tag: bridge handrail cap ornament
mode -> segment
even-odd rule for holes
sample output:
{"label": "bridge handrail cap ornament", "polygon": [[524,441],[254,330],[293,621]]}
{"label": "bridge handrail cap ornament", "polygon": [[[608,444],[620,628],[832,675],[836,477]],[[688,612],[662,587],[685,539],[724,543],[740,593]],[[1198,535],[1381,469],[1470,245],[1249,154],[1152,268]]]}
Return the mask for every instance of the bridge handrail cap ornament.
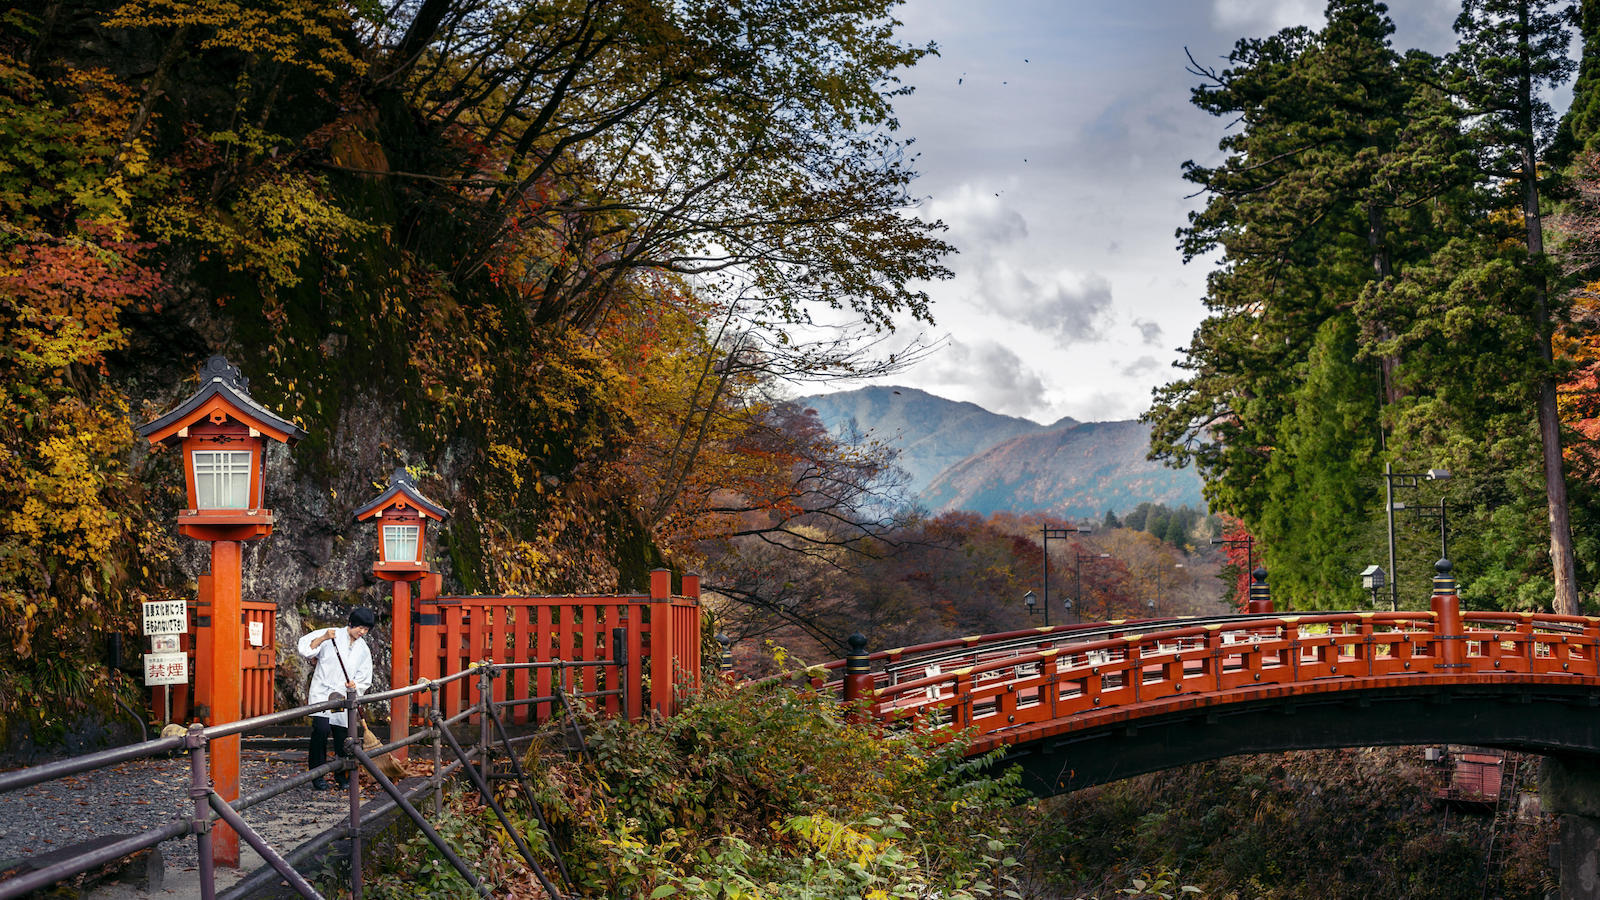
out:
{"label": "bridge handrail cap ornament", "polygon": [[1291,616],[1287,617],[1280,617],[1280,621],[1286,624],[1294,624],[1300,621],[1301,617],[1299,616]]}
{"label": "bridge handrail cap ornament", "polygon": [[1046,659],[1056,656],[1060,651],[1056,648],[1045,649],[1037,652],[1039,656]]}
{"label": "bridge handrail cap ornament", "polygon": [[971,675],[973,667],[970,666],[960,669],[953,670],[948,674],[959,677]]}
{"label": "bridge handrail cap ornament", "polygon": [[1376,613],[1368,611],[1370,612],[1359,612],[1356,614],[1358,618],[1365,619],[1369,619],[1375,616]]}
{"label": "bridge handrail cap ornament", "polygon": [[1202,626],[1204,628],[1209,631],[1216,631],[1221,630],[1224,626],[1221,624],[1207,624]]}

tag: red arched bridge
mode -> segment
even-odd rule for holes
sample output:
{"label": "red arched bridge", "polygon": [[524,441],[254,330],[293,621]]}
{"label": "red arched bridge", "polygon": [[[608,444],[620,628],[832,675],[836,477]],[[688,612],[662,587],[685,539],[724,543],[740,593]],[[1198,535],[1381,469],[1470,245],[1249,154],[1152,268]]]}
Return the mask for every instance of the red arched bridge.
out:
{"label": "red arched bridge", "polygon": [[[1454,595],[1435,595],[1431,611],[1265,614],[1105,623],[1003,633],[867,654],[860,639],[852,657],[820,668],[836,672],[835,688],[888,726],[920,718],[971,733],[973,755],[1003,749],[1005,762],[1022,766],[1030,790],[1048,795],[1183,764],[1245,753],[1351,746],[1457,743],[1564,754],[1600,755],[1600,619],[1535,613],[1462,612]],[[823,685],[827,674],[813,669],[813,683]]]}

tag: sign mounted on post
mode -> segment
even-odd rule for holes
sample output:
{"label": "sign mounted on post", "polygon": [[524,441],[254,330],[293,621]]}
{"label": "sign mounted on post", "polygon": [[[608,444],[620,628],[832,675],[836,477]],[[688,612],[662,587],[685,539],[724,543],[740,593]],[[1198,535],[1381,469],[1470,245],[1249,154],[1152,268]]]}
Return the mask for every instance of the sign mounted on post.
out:
{"label": "sign mounted on post", "polygon": [[251,646],[258,647],[263,646],[265,642],[264,633],[264,623],[260,621],[252,621],[247,624],[248,640]]}
{"label": "sign mounted on post", "polygon": [[145,686],[153,686],[187,684],[189,679],[188,670],[188,659],[186,654],[180,653],[149,653],[144,655]]}
{"label": "sign mounted on post", "polygon": [[151,637],[151,653],[167,653],[178,652],[180,648],[179,636],[175,634],[155,635]]}
{"label": "sign mounted on post", "polygon": [[146,636],[188,633],[187,603],[182,600],[143,602],[143,627],[142,634]]}

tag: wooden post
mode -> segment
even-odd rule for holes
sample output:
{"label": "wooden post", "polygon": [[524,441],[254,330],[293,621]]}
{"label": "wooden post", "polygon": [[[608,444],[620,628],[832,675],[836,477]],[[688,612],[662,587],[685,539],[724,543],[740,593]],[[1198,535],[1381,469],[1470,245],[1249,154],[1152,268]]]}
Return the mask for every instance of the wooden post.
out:
{"label": "wooden post", "polygon": [[[241,660],[242,572],[242,544],[237,541],[212,541],[211,573],[212,577],[210,703],[212,725],[228,724],[240,720],[242,680]],[[241,737],[236,734],[212,740],[209,754],[213,788],[221,799],[230,803],[238,799]],[[238,835],[223,822],[218,822],[213,833],[213,849],[217,866],[238,867],[240,859]]]}
{"label": "wooden post", "polygon": [[[390,689],[413,684],[411,631],[412,627],[410,581],[392,581],[391,658]],[[390,722],[388,743],[397,741],[409,734],[410,699],[408,695],[394,698],[390,702]],[[401,761],[407,758],[407,747],[393,751],[394,758]]]}
{"label": "wooden post", "polygon": [[873,682],[867,650],[867,638],[858,632],[851,634],[847,640],[849,650],[847,655],[846,672],[843,682],[843,699],[846,705],[852,707],[847,713],[849,721],[858,724],[865,719],[859,704],[869,700],[872,690]]}
{"label": "wooden post", "polygon": [[663,716],[671,716],[675,710],[674,662],[676,653],[673,638],[673,613],[671,601],[672,571],[658,568],[650,573],[650,615],[649,634],[651,663],[650,684],[651,706]]}
{"label": "wooden post", "polygon": [[416,675],[433,680],[440,677],[439,654],[440,611],[437,601],[443,577],[435,573],[424,576],[419,586],[417,641],[412,653],[417,656]]}
{"label": "wooden post", "polygon": [[1434,625],[1439,643],[1442,662],[1436,663],[1435,668],[1465,668],[1465,637],[1456,585],[1451,573],[1453,566],[1447,559],[1440,559],[1435,566],[1436,572],[1430,604],[1435,615]]}

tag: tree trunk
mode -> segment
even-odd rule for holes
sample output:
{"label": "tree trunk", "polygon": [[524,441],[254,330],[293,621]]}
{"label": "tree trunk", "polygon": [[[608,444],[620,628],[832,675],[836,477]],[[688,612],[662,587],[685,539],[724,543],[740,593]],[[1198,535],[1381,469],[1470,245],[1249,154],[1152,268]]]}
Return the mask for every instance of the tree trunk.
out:
{"label": "tree trunk", "polygon": [[1518,9],[1522,37],[1519,48],[1519,100],[1521,111],[1521,179],[1523,190],[1523,211],[1532,277],[1530,283],[1535,299],[1535,338],[1542,370],[1539,377],[1538,417],[1547,500],[1554,593],[1552,608],[1557,614],[1577,615],[1579,611],[1567,494],[1565,485],[1559,414],[1552,370],[1553,354],[1546,282],[1542,267],[1544,255],[1537,175],[1537,155],[1533,117],[1534,100],[1532,86],[1527,4]]}

